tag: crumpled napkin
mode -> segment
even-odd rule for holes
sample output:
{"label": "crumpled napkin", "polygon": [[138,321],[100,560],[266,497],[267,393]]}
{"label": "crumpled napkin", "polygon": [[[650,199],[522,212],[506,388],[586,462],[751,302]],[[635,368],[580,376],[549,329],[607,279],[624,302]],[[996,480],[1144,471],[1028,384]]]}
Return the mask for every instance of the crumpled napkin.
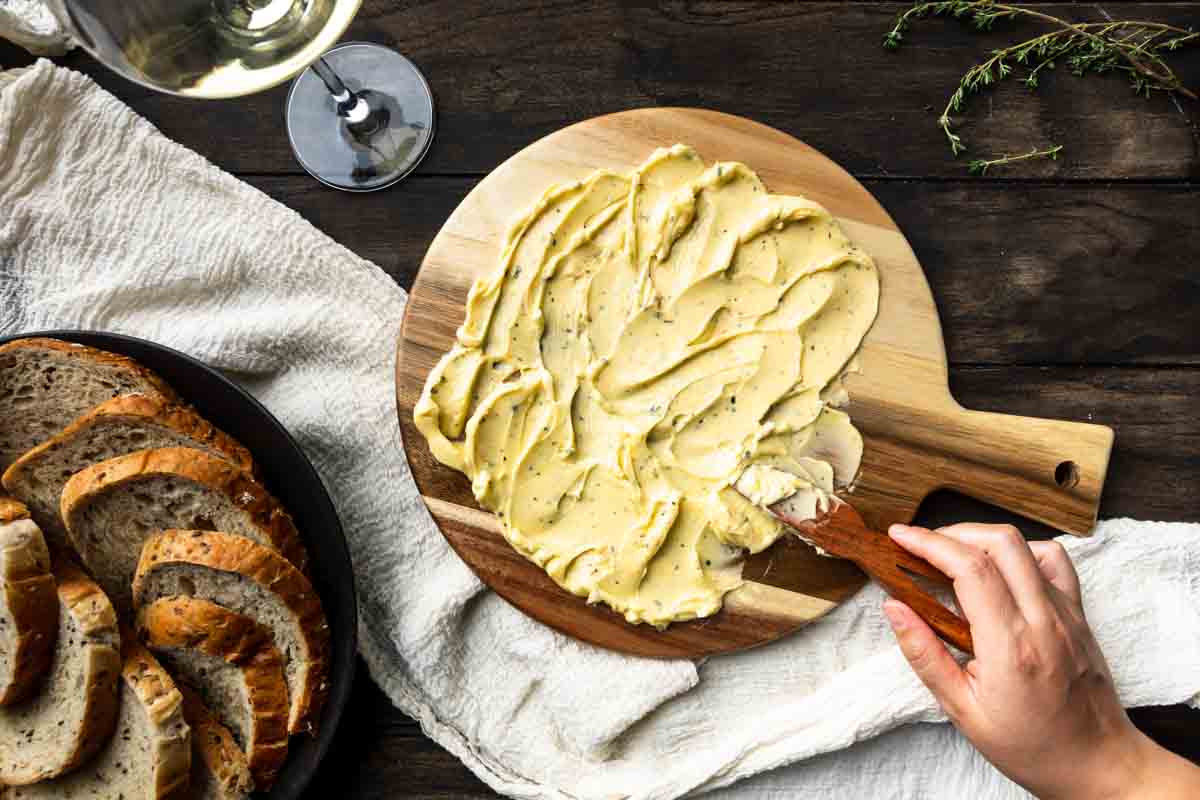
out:
{"label": "crumpled napkin", "polygon": [[[362,655],[386,695],[493,788],[519,798],[662,799],[723,787],[738,797],[901,798],[1025,797],[946,724],[898,726],[945,719],[905,663],[879,610],[883,594],[873,585],[806,629],[773,645],[700,663],[634,659],[580,644],[532,621],[482,586],[435,529],[408,472],[396,421],[392,377],[395,340],[407,295],[383,272],[323,235],[293,212],[168,139],[85,76],[43,62],[0,75],[0,334],[56,327],[103,328],[161,341],[222,368],[264,402],[298,438],[332,493],[348,537],[360,593]],[[1089,614],[1127,705],[1197,703],[1200,690],[1200,525],[1120,520],[1104,521],[1091,539],[1063,538],[1079,569]],[[416,182],[389,191],[421,191]]]}
{"label": "crumpled napkin", "polygon": [[0,38],[7,39],[36,55],[60,55],[76,45],[45,4],[39,0],[0,0]]}

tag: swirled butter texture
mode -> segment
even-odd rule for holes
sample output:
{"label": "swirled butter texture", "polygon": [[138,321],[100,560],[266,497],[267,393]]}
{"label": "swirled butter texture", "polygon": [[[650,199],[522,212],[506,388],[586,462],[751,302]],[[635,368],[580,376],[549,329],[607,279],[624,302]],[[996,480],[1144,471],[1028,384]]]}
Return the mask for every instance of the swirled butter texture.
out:
{"label": "swirled butter texture", "polygon": [[740,558],[768,547],[781,535],[781,525],[760,507],[786,496],[810,514],[826,506],[830,493],[854,480],[862,456],[862,439],[846,414],[834,407],[845,394],[839,382],[878,312],[879,280],[872,259],[852,245],[827,210],[801,197],[770,195],[755,173],[740,163],[705,164],[691,148],[678,145],[657,151],[629,176],[600,170],[581,182],[551,187],[509,231],[496,269],[474,282],[456,343],[430,374],[413,416],[437,460],[468,475],[478,503],[499,515],[506,539],[566,590],[621,612],[628,621],[657,625],[711,615],[740,580]]}

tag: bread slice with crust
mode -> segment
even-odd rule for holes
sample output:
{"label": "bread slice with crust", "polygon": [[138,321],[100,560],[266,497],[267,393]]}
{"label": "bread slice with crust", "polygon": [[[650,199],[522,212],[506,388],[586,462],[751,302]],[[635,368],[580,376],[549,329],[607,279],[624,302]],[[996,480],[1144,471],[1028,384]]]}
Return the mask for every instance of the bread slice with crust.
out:
{"label": "bread slice with crust", "polygon": [[31,515],[54,547],[69,547],[67,532],[60,515],[60,502],[63,488],[71,476],[96,463],[140,450],[165,447],[184,447],[197,449],[226,460],[248,472],[253,472],[253,461],[248,451],[234,439],[213,426],[187,406],[169,403],[161,397],[135,394],[118,396],[104,402],[70,422],[62,431],[25,453],[3,473],[3,483],[9,493],[28,506]]}
{"label": "bread slice with crust", "polygon": [[3,800],[185,800],[190,797],[191,734],[183,712],[183,699],[173,680],[149,652],[139,643],[130,631],[122,636],[122,662],[120,689],[120,708],[115,731],[102,750],[81,769],[53,780],[29,786],[11,788]]}
{"label": "bread slice with crust", "polygon": [[54,653],[43,685],[36,694],[20,703],[0,708],[0,784],[23,785],[48,780],[78,767],[101,748],[112,734],[118,707],[118,679],[121,669],[120,641],[114,609],[99,587],[71,562],[63,560],[55,564],[59,612],[58,631]]}
{"label": "bread slice with crust", "polygon": [[223,459],[189,448],[165,448],[136,452],[93,465],[73,476],[62,490],[61,513],[73,545],[86,566],[109,595],[120,612],[131,610],[131,583],[144,542],[157,530],[174,528],[220,530],[244,536],[276,550],[303,572],[308,559],[290,514],[250,474]]}
{"label": "bread slice with crust", "polygon": [[184,700],[184,715],[191,729],[192,745],[191,800],[245,800],[254,790],[254,783],[244,754],[238,746],[229,729],[219,722],[197,693],[185,684],[179,683]]}
{"label": "bread slice with crust", "polygon": [[289,733],[316,732],[327,693],[329,630],[320,599],[308,579],[278,553],[241,536],[221,532],[168,530],[150,537],[143,548],[134,581],[134,604],[139,607],[162,597],[185,595],[205,599],[255,620],[268,631],[283,658],[290,699]]}
{"label": "bread slice with crust", "polygon": [[140,393],[175,400],[175,393],[162,379],[131,359],[85,346],[47,338],[26,338],[0,346],[0,471],[4,470],[22,454],[56,433],[85,411],[108,399],[121,394]]}
{"label": "bread slice with crust", "polygon": [[220,722],[228,727],[244,752],[257,789],[264,791],[270,788],[286,757],[288,702],[282,659],[266,631],[251,619],[199,598],[180,596],[160,599],[138,610],[138,632],[149,648],[159,655],[173,675],[196,690]]}
{"label": "bread slice with crust", "polygon": [[9,498],[0,497],[0,706],[12,705],[28,697],[44,678],[53,654],[59,618],[57,590],[51,570],[49,553],[41,533],[23,505]]}

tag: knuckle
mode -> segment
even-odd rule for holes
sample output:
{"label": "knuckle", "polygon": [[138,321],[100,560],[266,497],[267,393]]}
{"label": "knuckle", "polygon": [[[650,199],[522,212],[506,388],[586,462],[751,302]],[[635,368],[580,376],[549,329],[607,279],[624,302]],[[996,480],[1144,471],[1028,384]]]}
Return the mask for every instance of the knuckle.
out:
{"label": "knuckle", "polygon": [[974,551],[967,556],[964,566],[966,575],[971,579],[977,581],[982,581],[990,579],[995,569],[994,565],[990,558],[984,553],[980,551]]}
{"label": "knuckle", "polygon": [[1048,541],[1040,545],[1041,554],[1044,559],[1056,565],[1061,565],[1068,564],[1070,560],[1065,549],[1062,544],[1056,541]]}
{"label": "knuckle", "polygon": [[1055,679],[1062,684],[1069,686],[1076,684],[1088,684],[1096,670],[1085,649],[1072,642],[1063,644],[1059,649],[1057,661],[1052,672]]}
{"label": "knuckle", "polygon": [[1053,651],[1059,670],[1072,680],[1078,680],[1085,677],[1095,669],[1095,663],[1085,635],[1081,635],[1077,625],[1070,620],[1056,619],[1050,628],[1053,639]]}
{"label": "knuckle", "polygon": [[1088,658],[1081,656],[1077,649],[1071,648],[1069,664],[1070,674],[1074,681],[1086,681],[1096,671]]}
{"label": "knuckle", "polygon": [[933,664],[934,656],[932,649],[928,643],[914,642],[910,642],[907,653],[908,659],[914,670],[920,673],[928,671]]}
{"label": "knuckle", "polygon": [[1081,677],[1081,681],[1091,688],[1098,690],[1115,691],[1115,687],[1113,679],[1106,669],[1098,668],[1090,664]]}
{"label": "knuckle", "polygon": [[1056,616],[1047,623],[1048,632],[1052,640],[1059,642],[1069,649],[1073,647],[1075,638],[1072,631],[1066,622],[1060,616]]}
{"label": "knuckle", "polygon": [[1045,664],[1043,657],[1038,647],[1026,636],[1020,636],[1014,641],[1013,662],[1013,667],[1018,674],[1027,677],[1034,677],[1043,672]]}
{"label": "knuckle", "polygon": [[1070,670],[1074,669],[1075,665],[1082,663],[1086,664],[1087,660],[1083,655],[1080,648],[1065,625],[1059,621],[1050,626],[1050,633],[1052,644],[1051,651],[1054,657],[1053,661],[1066,667]]}
{"label": "knuckle", "polygon": [[1010,545],[1020,545],[1024,546],[1026,543],[1023,535],[1019,529],[1012,525],[1006,524],[998,527],[997,533],[997,537],[1002,543]]}

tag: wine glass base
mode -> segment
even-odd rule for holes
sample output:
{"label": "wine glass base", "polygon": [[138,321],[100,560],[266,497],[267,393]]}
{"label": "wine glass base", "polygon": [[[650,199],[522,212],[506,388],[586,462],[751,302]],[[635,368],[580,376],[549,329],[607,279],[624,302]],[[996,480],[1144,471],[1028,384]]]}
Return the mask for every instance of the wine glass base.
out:
{"label": "wine glass base", "polygon": [[326,185],[348,191],[373,191],[392,185],[413,171],[428,151],[434,136],[436,117],[432,93],[423,75],[411,61],[393,50],[375,44],[354,42],[335,47],[322,57],[353,93],[369,92],[373,102],[383,105],[379,129],[367,136],[352,134],[337,113],[337,105],[323,82],[310,67],[294,80],[286,103],[286,125],[294,155],[307,172]]}

